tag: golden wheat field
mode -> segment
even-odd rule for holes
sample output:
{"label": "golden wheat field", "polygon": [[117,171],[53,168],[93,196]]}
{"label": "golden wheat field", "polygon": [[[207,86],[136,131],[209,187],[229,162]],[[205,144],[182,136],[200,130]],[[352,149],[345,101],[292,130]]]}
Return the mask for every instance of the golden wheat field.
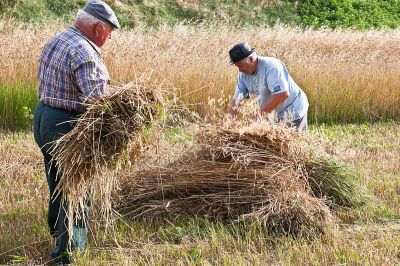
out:
{"label": "golden wheat field", "polygon": [[[191,27],[180,25],[149,30],[142,28],[114,32],[112,38],[102,50],[113,81],[117,83],[125,83],[140,79],[150,79],[177,88],[185,102],[204,115],[214,112],[220,107],[224,108],[234,89],[237,72],[236,68],[228,64],[228,50],[237,42],[248,41],[256,50],[259,55],[277,57],[284,62],[297,83],[305,90],[311,103],[309,115],[314,122],[326,119],[345,122],[369,119],[392,118],[399,118],[400,94],[400,30],[357,32],[353,31],[307,30],[280,27],[239,29],[224,27]],[[56,33],[62,31],[65,25],[36,26],[32,25],[16,25],[10,22],[1,22],[0,31],[2,37],[0,41],[0,77],[2,82],[11,85],[22,80],[30,84],[33,90],[35,87],[38,58],[45,43]],[[204,108],[209,102],[209,98],[214,98],[214,108]]]}

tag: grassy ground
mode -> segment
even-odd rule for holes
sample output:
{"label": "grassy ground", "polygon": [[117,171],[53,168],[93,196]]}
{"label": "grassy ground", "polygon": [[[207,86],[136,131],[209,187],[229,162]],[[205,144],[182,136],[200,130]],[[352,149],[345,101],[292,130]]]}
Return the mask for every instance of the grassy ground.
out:
{"label": "grassy ground", "polygon": [[[145,265],[206,265],[210,264],[235,265],[264,265],[269,264],[290,265],[392,265],[400,263],[399,255],[400,245],[399,205],[400,189],[400,167],[398,163],[400,156],[400,124],[388,122],[375,124],[355,124],[328,126],[324,125],[313,126],[310,133],[321,148],[321,152],[339,161],[347,164],[362,175],[362,179],[377,199],[363,209],[351,210],[343,209],[335,211],[339,219],[336,226],[332,227],[326,235],[312,241],[295,240],[288,237],[275,237],[255,222],[250,224],[229,224],[193,218],[171,219],[165,220],[158,218],[137,221],[119,220],[114,230],[105,230],[95,218],[92,222],[88,252],[75,256],[77,265],[107,265],[111,264],[128,265],[134,264]],[[48,193],[39,152],[33,141],[32,133],[20,133],[1,132],[0,137],[0,227],[0,263],[20,262],[25,263],[46,263],[49,259],[48,255],[53,244],[45,223]]]}

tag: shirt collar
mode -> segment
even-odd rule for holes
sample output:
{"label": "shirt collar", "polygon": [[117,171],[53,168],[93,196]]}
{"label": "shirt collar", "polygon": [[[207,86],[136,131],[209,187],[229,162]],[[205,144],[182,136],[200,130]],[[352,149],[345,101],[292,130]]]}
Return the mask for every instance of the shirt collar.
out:
{"label": "shirt collar", "polygon": [[93,42],[88,38],[75,26],[72,26],[69,28],[86,40],[94,49],[100,56],[101,53],[101,48],[100,48]]}

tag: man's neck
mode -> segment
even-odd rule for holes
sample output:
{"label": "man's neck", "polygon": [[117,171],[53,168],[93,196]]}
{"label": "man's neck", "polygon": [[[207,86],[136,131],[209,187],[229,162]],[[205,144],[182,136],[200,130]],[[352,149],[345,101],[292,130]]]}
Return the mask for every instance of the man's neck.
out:
{"label": "man's neck", "polygon": [[100,54],[101,52],[101,48],[96,45],[90,37],[88,33],[88,29],[78,24],[80,23],[75,23],[74,25],[75,29],[79,31],[82,36],[88,41],[89,41],[90,45]]}

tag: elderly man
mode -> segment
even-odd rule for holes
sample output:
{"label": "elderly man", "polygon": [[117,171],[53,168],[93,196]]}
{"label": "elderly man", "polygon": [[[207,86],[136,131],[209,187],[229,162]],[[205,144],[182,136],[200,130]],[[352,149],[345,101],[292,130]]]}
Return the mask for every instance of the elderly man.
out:
{"label": "elderly man", "polygon": [[294,81],[289,74],[287,69],[281,61],[275,58],[256,56],[255,49],[250,48],[249,43],[239,43],[232,48],[229,53],[231,59],[230,63],[235,65],[239,71],[236,89],[228,111],[232,116],[238,115],[238,106],[240,102],[251,94],[258,98],[261,116],[275,111],[278,121],[286,120],[300,131],[305,131],[307,128],[307,113],[309,104],[306,95]]}
{"label": "elderly man", "polygon": [[55,197],[54,191],[60,179],[56,163],[52,161],[52,157],[48,152],[51,142],[72,130],[73,125],[70,121],[77,118],[85,109],[83,103],[88,100],[99,99],[106,92],[109,79],[109,74],[101,56],[101,48],[111,36],[112,29],[121,28],[113,11],[106,3],[96,0],[88,2],[84,9],[77,13],[75,24],[63,32],[52,38],[45,46],[40,59],[38,78],[38,94],[40,102],[35,109],[34,118],[34,137],[44,157],[44,163],[47,180],[50,192],[50,196],[48,216],[48,223],[50,231],[56,241],[56,247],[52,250],[51,255],[55,263],[69,263],[69,254],[70,248],[84,250],[87,234],[86,225],[81,221],[76,222],[73,229],[72,247],[68,247],[69,240],[66,225],[66,216],[61,195]]}

